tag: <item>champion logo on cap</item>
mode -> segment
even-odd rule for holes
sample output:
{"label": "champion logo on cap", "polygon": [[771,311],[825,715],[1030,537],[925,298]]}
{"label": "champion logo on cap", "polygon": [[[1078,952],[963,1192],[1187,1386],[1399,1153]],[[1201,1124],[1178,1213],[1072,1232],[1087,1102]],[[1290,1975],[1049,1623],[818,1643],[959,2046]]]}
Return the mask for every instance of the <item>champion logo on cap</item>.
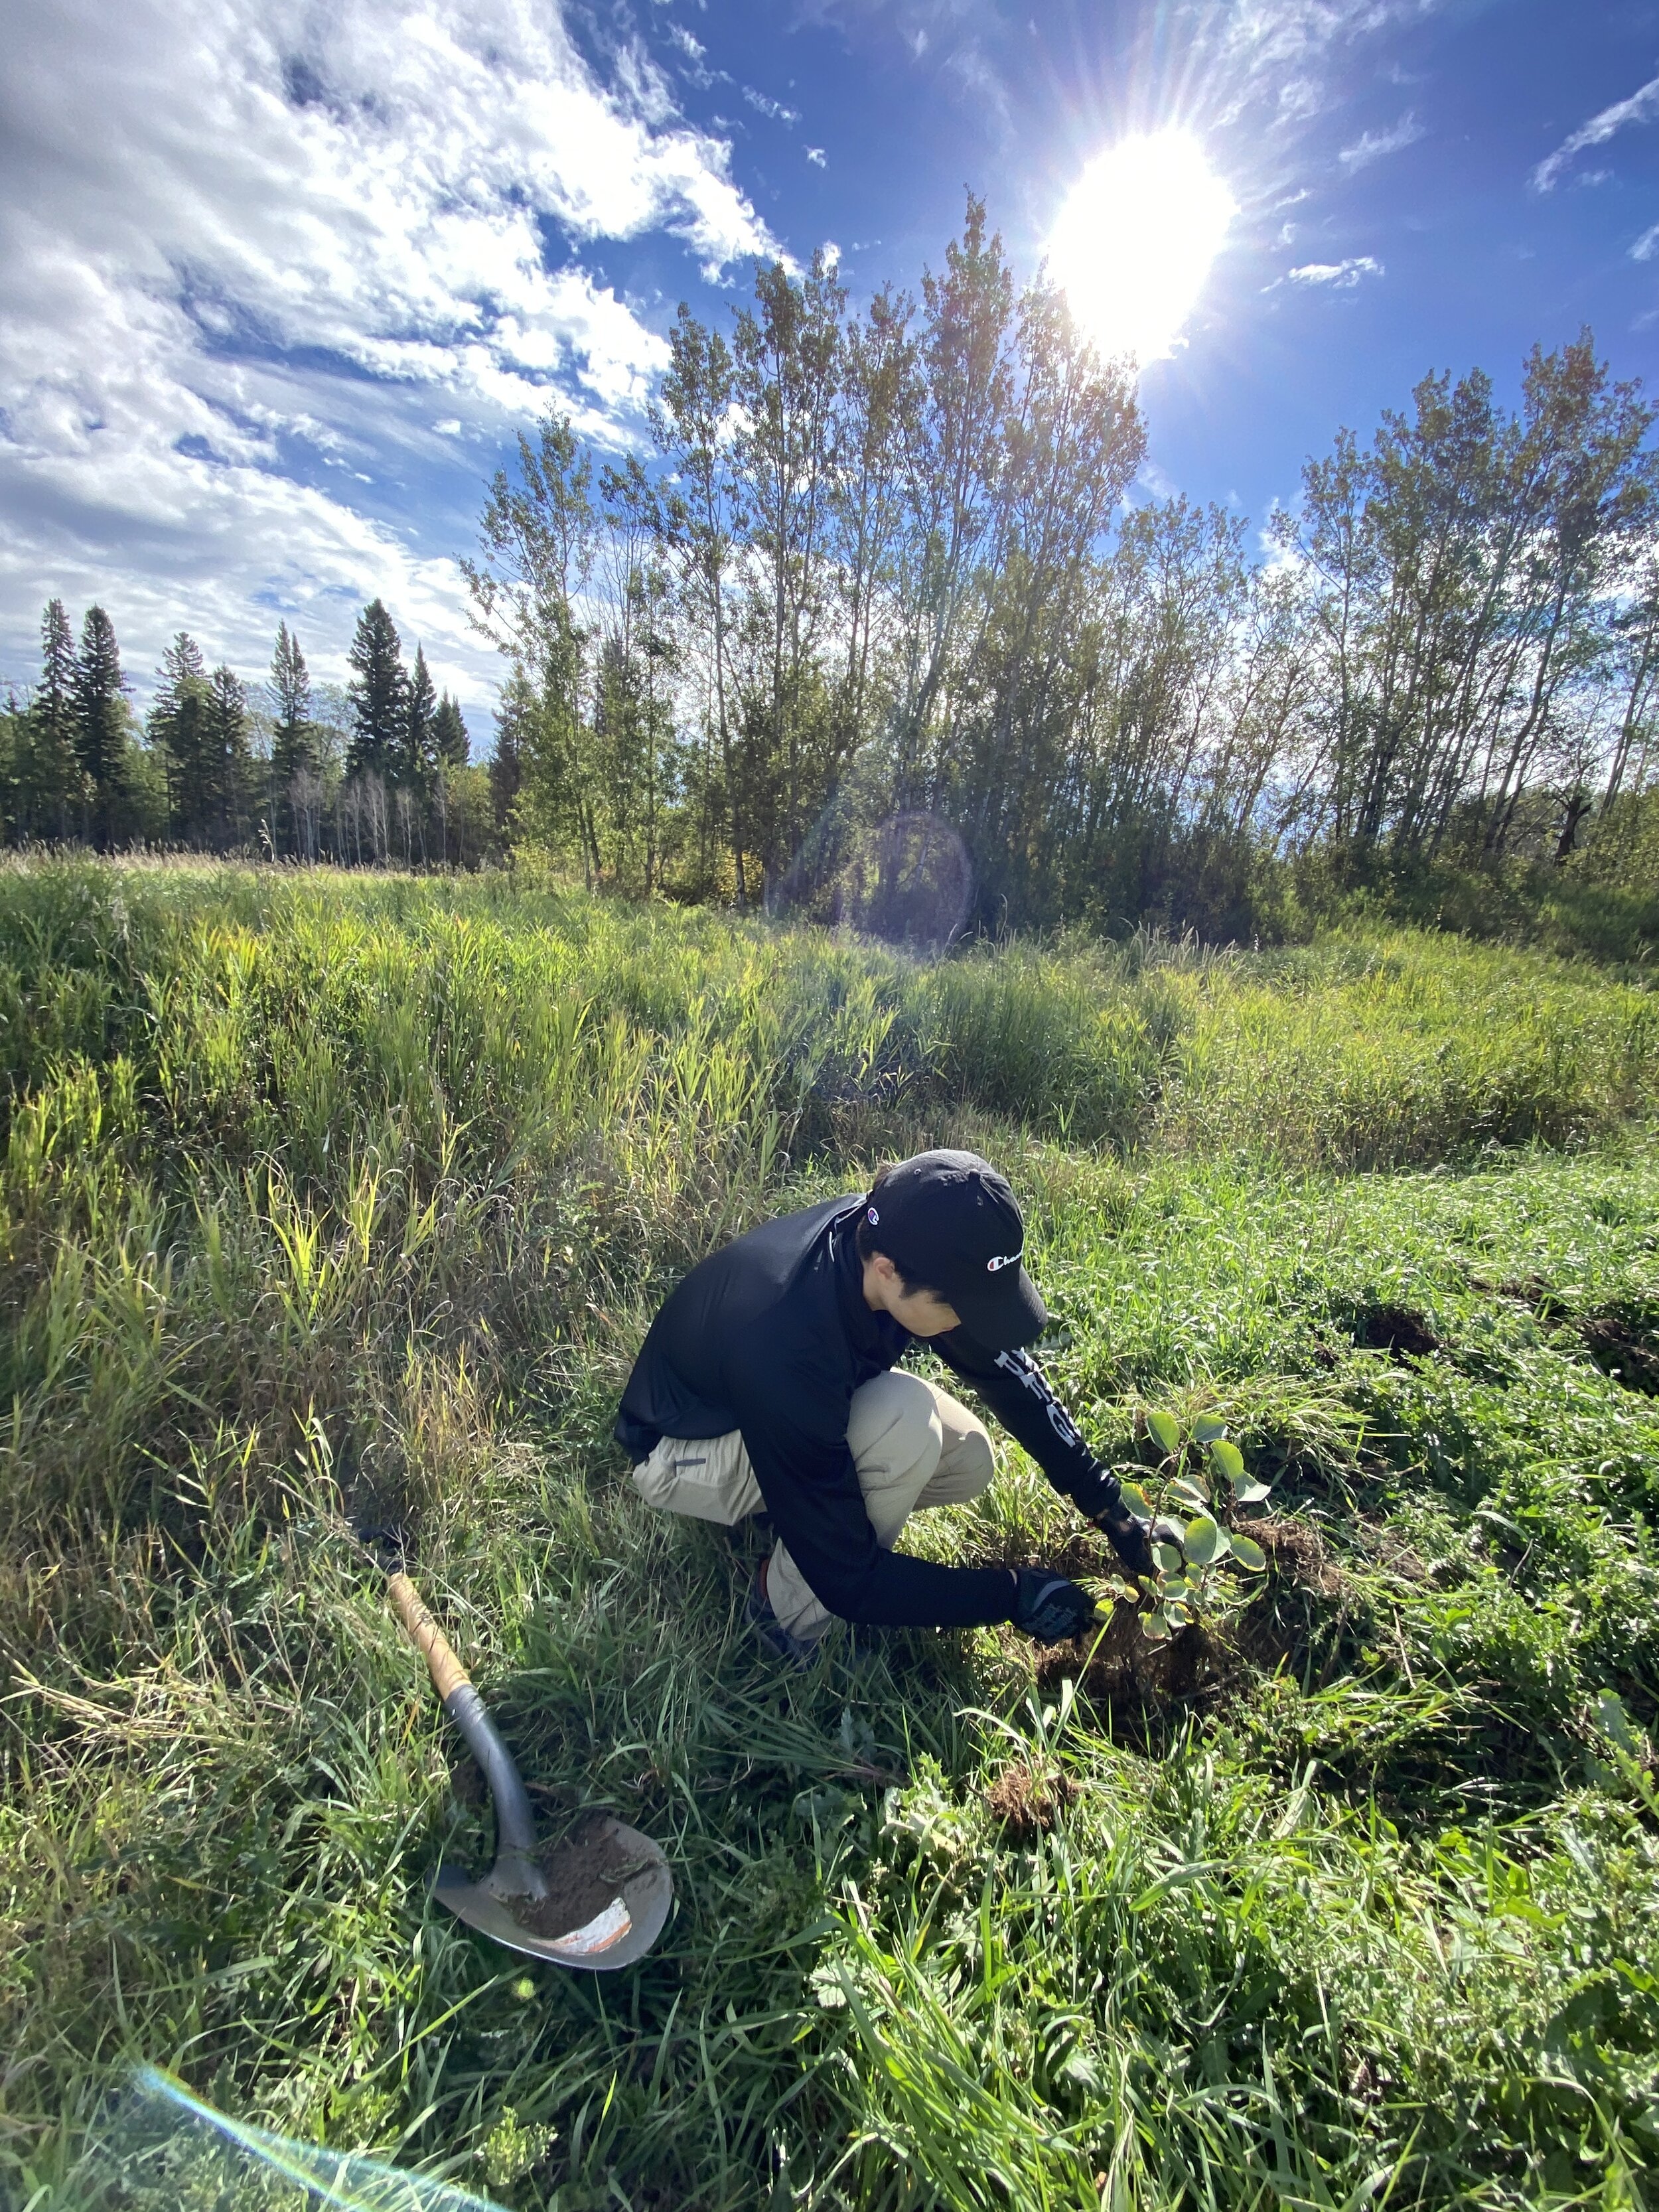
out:
{"label": "champion logo on cap", "polygon": [[873,1206],[867,1206],[866,1210],[866,1218],[871,1224],[878,1225],[880,1218],[878,1209]]}
{"label": "champion logo on cap", "polygon": [[994,1256],[987,1262],[987,1271],[994,1273],[1009,1267],[1018,1265],[1022,1256],[1018,1252],[1012,1255]]}

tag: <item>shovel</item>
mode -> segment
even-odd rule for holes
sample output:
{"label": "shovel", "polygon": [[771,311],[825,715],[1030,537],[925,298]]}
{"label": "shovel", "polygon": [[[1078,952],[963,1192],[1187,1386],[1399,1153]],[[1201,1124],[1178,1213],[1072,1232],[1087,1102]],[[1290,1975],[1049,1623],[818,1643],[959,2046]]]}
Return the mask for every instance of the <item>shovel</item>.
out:
{"label": "shovel", "polygon": [[489,1788],[496,1818],[498,1855],[489,1872],[477,1881],[446,1867],[432,1884],[435,1897],[473,1928],[513,1950],[571,1967],[604,1972],[631,1965],[653,1948],[665,1921],[673,1894],[671,1869],[660,1849],[647,1838],[604,1814],[586,1814],[562,1844],[549,1850],[538,1844],[532,1814],[520,1775],[478,1693],[406,1575],[390,1576],[388,1593],[414,1643],[424,1654],[446,1712],[459,1729]]}

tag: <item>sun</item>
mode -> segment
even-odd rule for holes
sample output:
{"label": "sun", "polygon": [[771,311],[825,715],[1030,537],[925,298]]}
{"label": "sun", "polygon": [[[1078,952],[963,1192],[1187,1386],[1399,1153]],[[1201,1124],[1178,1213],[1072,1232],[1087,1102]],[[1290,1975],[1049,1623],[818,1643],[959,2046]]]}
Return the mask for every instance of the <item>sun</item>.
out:
{"label": "sun", "polygon": [[1060,211],[1048,244],[1048,270],[1065,292],[1077,323],[1104,355],[1132,355],[1141,367],[1171,353],[1238,209],[1224,182],[1212,172],[1198,142],[1183,130],[1169,129],[1121,140],[1097,156],[1079,175]]}

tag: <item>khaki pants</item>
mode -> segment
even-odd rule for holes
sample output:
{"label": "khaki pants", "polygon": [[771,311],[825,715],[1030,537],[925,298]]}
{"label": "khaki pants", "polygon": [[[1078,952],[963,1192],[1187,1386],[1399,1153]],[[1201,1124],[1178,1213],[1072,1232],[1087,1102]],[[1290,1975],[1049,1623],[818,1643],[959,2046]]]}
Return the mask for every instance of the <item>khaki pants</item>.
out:
{"label": "khaki pants", "polygon": [[[854,1392],[849,1410],[848,1437],[869,1519],[883,1548],[891,1548],[910,1513],[920,1508],[963,1502],[982,1492],[994,1472],[994,1446],[983,1425],[966,1407],[922,1378],[890,1370]],[[633,1479],[646,1501],[656,1507],[730,1526],[765,1505],[739,1431],[708,1440],[663,1438],[647,1459],[633,1468]],[[830,1619],[781,1541],[770,1555],[766,1584],[773,1609],[786,1630],[807,1640],[821,1634]]]}

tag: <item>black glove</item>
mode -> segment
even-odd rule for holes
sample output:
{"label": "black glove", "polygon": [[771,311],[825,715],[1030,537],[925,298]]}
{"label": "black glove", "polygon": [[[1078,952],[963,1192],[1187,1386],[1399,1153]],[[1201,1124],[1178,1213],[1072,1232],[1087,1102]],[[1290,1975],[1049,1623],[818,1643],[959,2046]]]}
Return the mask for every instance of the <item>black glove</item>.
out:
{"label": "black glove", "polygon": [[1157,1542],[1172,1544],[1178,1551],[1183,1548],[1184,1532],[1180,1523],[1163,1517],[1148,1523],[1138,1518],[1123,1502],[1120,1484],[1106,1469],[1098,1468],[1095,1480],[1074,1494],[1079,1508],[1106,1534],[1121,1564],[1135,1578],[1150,1578],[1158,1571],[1152,1548]]}
{"label": "black glove", "polygon": [[1014,1571],[1018,1590],[1012,1615],[1013,1624],[1039,1644],[1048,1645],[1069,1640],[1097,1624],[1097,1617],[1092,1600],[1079,1585],[1046,1569],[1019,1568]]}
{"label": "black glove", "polygon": [[1150,1577],[1157,1571],[1152,1550],[1153,1526],[1139,1520],[1121,1501],[1093,1515],[1096,1524],[1106,1534],[1121,1564],[1133,1577]]}

